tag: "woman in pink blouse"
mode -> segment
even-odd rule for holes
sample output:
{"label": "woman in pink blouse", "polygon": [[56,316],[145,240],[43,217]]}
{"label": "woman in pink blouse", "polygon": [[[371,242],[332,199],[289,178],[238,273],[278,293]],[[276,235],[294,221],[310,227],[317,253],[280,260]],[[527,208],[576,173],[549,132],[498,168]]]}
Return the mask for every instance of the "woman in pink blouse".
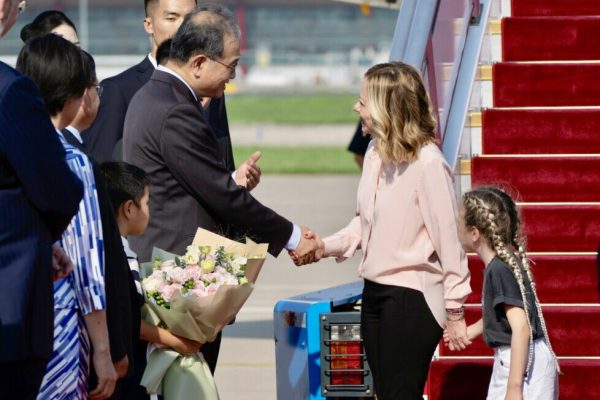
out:
{"label": "woman in pink blouse", "polygon": [[354,108],[360,115],[363,132],[371,134],[373,138],[367,150],[357,196],[357,214],[344,229],[320,241],[320,249],[313,258],[336,257],[339,262],[352,256],[358,248],[363,254],[358,273],[364,280],[361,317],[361,327],[367,359],[373,372],[376,392],[380,400],[421,399],[431,359],[445,327],[451,335],[453,347],[463,349],[468,343],[462,305],[470,291],[468,265],[458,238],[456,221],[457,209],[451,171],[435,142],[436,124],[429,99],[419,73],[411,66],[398,62],[375,65],[366,73],[359,99]]}

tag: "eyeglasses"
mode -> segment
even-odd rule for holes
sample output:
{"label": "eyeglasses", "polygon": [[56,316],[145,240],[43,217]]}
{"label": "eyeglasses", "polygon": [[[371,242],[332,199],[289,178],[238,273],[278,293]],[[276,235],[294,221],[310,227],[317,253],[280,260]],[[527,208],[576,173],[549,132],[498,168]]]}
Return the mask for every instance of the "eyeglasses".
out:
{"label": "eyeglasses", "polygon": [[238,63],[239,60],[237,60],[231,64],[226,64],[220,61],[213,58],[209,58],[213,61],[229,69],[231,74],[235,73]]}
{"label": "eyeglasses", "polygon": [[18,5],[18,13],[20,14],[26,11],[27,7],[27,2],[26,0],[22,0]]}
{"label": "eyeglasses", "polygon": [[95,85],[96,91],[97,91],[97,95],[100,97],[102,95],[103,91],[103,86],[99,85]]}

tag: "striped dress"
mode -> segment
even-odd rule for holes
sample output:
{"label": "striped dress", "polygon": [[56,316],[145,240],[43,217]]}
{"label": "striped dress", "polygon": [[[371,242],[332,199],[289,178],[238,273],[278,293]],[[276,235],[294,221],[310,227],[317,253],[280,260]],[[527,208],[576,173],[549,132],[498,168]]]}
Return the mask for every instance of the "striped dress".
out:
{"label": "striped dress", "polygon": [[54,283],[54,348],[52,356],[46,367],[46,371],[38,397],[39,400],[87,399],[87,383],[89,372],[90,344],[83,316],[92,312],[105,309],[106,303],[104,285],[104,255],[101,225],[95,182],[91,163],[85,154],[67,143],[59,131],[59,137],[65,149],[68,165],[84,184],[84,196],[79,206],[79,210],[61,237],[59,244],[73,261],[74,270],[68,277]]}

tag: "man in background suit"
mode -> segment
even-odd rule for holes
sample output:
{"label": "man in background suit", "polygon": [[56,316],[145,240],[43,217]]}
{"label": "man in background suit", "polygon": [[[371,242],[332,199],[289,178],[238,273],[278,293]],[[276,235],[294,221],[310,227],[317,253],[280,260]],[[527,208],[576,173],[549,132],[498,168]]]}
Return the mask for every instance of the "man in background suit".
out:
{"label": "man in background suit", "polygon": [[[235,68],[240,57],[240,32],[231,12],[217,5],[200,7],[187,16],[172,40],[170,57],[165,66],[159,66],[150,80],[132,99],[125,121],[123,145],[125,160],[143,169],[150,177],[150,223],[143,236],[131,239],[130,244],[142,262],[150,260],[153,246],[181,255],[192,240],[198,226],[219,233],[226,232],[230,226],[243,230],[256,241],[269,243],[269,252],[276,257],[284,248],[296,252],[301,257],[311,257],[317,243],[302,236],[306,229],[302,229],[263,205],[251,196],[247,189],[237,184],[226,167],[226,163],[217,138],[205,117],[200,100],[204,98],[217,98],[222,96],[226,83],[235,76]],[[207,359],[209,365],[216,364],[216,354],[214,360]]]}
{"label": "man in background suit", "polygon": [[[145,0],[145,11],[144,28],[150,37],[151,41],[151,53],[138,64],[115,76],[102,81],[103,93],[97,118],[91,128],[82,133],[85,144],[89,151],[96,161],[101,162],[117,159],[122,159],[122,140],[124,119],[130,102],[135,93],[148,81],[157,66],[156,57],[157,50],[161,43],[174,35],[183,20],[184,16],[193,10],[196,5],[196,0]],[[225,105],[224,96],[212,99],[207,110],[209,123],[217,136],[229,170],[233,173],[235,168]],[[258,170],[254,163],[255,159],[250,159],[235,172],[238,183],[245,184],[247,179],[254,181]]]}
{"label": "man in background suit", "polygon": [[[53,345],[53,301],[52,274],[69,263],[65,255],[52,247],[52,243],[58,239],[77,211],[83,192],[82,182],[70,171],[65,159],[65,152],[51,123],[35,83],[0,61],[0,393],[3,398],[36,399]],[[0,0],[0,38],[14,25],[19,10],[25,3],[12,0]]]}
{"label": "man in background suit", "polygon": [[100,163],[120,158],[122,153],[120,149],[123,132],[123,124],[130,101],[137,91],[147,82],[157,66],[155,57],[158,46],[175,33],[185,15],[192,11],[196,4],[196,0],[144,0],[145,10],[144,28],[150,37],[151,41],[151,52],[138,64],[117,75],[102,81],[103,93],[97,117],[93,125],[82,134],[86,146],[96,161]]}

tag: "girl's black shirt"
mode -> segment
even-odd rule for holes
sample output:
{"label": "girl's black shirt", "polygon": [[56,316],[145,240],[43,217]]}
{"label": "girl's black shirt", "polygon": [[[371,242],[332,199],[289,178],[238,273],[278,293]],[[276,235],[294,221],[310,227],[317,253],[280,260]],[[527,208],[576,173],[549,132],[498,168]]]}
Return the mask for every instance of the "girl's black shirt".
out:
{"label": "girl's black shirt", "polygon": [[[489,347],[496,347],[511,344],[512,332],[503,305],[510,305],[523,308],[523,301],[517,280],[510,266],[496,256],[484,270],[483,298],[483,339]],[[543,338],[543,333],[530,282],[525,271],[520,262],[518,262],[525,287],[530,323],[533,329],[533,339]]]}

